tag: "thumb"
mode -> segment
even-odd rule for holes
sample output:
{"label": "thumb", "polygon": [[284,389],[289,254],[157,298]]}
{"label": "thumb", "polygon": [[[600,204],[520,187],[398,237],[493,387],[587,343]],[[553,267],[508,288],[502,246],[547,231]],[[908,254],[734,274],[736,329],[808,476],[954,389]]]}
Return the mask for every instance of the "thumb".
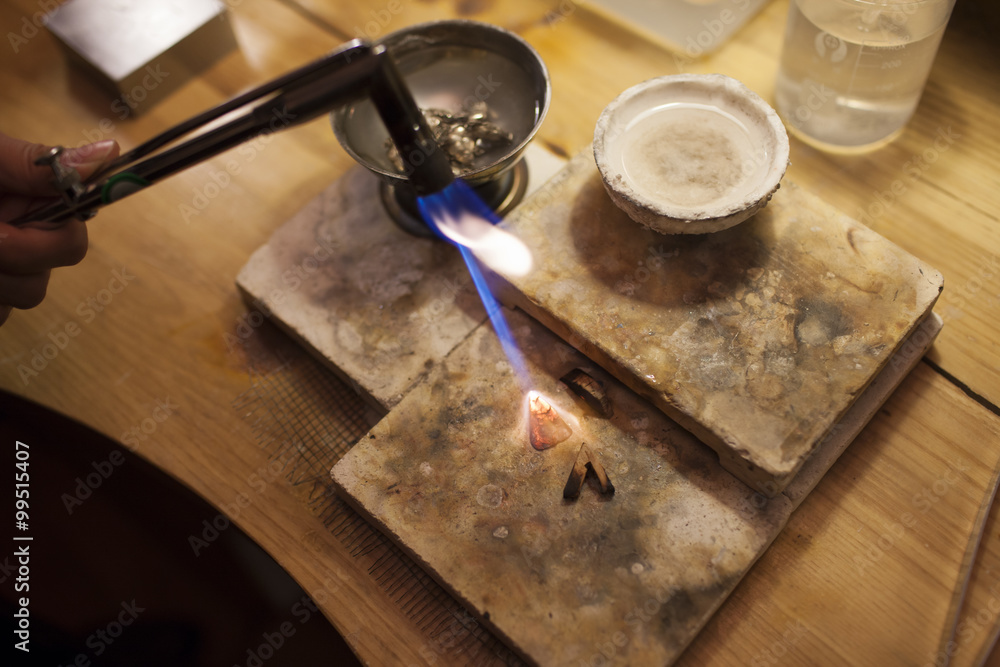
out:
{"label": "thumb", "polygon": [[[0,133],[0,193],[39,196],[51,196],[56,194],[51,183],[53,176],[52,170],[46,166],[35,165],[34,161],[51,149],[47,146],[18,139]],[[75,148],[67,149],[60,157],[62,164],[76,168],[79,172],[84,181],[101,166],[118,156],[119,150],[117,143],[111,139]]]}

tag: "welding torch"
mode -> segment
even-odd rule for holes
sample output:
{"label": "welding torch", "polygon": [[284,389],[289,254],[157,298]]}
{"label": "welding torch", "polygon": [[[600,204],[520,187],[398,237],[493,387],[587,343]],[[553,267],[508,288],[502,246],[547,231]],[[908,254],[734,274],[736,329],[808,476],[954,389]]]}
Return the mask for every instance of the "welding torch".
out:
{"label": "welding torch", "polygon": [[[424,117],[385,46],[354,39],[329,54],[176,125],[120,156],[84,184],[76,170],[61,163],[59,157],[64,149],[57,146],[37,160],[35,164],[51,166],[61,198],[6,223],[17,226],[36,221],[64,222],[74,218],[87,221],[101,208],[255,137],[303,124],[335,108],[368,95],[403,160],[404,171],[418,197],[443,191],[454,179],[448,157],[438,145]],[[219,120],[234,114],[231,120]]]}

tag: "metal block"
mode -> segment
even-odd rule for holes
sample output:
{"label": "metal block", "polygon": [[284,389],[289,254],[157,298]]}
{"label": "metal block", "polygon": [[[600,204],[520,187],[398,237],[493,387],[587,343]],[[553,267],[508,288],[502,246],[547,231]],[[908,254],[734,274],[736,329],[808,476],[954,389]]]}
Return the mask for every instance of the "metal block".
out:
{"label": "metal block", "polygon": [[219,0],[146,0],[142,2],[122,2],[118,0],[69,0],[46,17],[46,26],[63,48],[69,60],[117,98],[112,103],[112,111],[122,119],[145,110],[235,48],[237,44],[227,16],[225,4]]}

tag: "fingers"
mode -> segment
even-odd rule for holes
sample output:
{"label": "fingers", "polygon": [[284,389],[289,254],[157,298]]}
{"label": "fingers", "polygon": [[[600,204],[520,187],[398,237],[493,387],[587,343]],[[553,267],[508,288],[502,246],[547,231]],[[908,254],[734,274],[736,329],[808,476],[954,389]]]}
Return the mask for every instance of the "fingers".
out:
{"label": "fingers", "polygon": [[49,270],[38,274],[18,276],[0,274],[0,303],[8,307],[8,315],[10,307],[22,309],[32,308],[40,304],[45,296],[50,275]]}
{"label": "fingers", "polygon": [[[35,160],[46,153],[50,148],[44,145],[25,141],[0,133],[0,192],[34,196],[54,196],[58,194],[52,185],[53,173],[50,167],[33,164]],[[60,157],[61,162],[76,169],[84,181],[105,164],[118,156],[119,150],[118,143],[110,139],[91,144],[65,150]]]}
{"label": "fingers", "polygon": [[[39,305],[45,297],[52,267],[73,265],[81,261],[86,253],[88,243],[86,225],[80,221],[75,220],[53,229],[34,227],[14,227],[0,223],[0,326],[8,319],[12,308],[28,309]],[[46,223],[30,223],[40,225]]]}
{"label": "fingers", "polygon": [[[41,273],[55,267],[76,265],[85,257],[88,246],[87,226],[83,221],[72,220],[53,229],[44,223],[32,223],[23,227],[15,227],[0,223],[0,273],[8,275],[17,275],[24,276]],[[0,303],[13,303],[0,298]]]}
{"label": "fingers", "polygon": [[52,197],[40,197],[16,195],[11,196],[0,194],[0,222],[4,222],[16,219],[29,211],[36,210],[53,201]]}
{"label": "fingers", "polygon": [[34,165],[34,160],[46,152],[47,147],[18,139],[0,133],[0,192],[9,193],[13,192],[34,195],[56,195],[51,184],[51,169]]}
{"label": "fingers", "polygon": [[[32,308],[44,300],[51,268],[74,265],[82,260],[88,248],[87,227],[82,221],[73,220],[61,225],[38,222],[19,227],[0,223],[0,326],[8,318],[12,308]],[[13,219],[43,203],[40,199],[59,195],[52,183],[54,175],[51,168],[33,163],[50,149],[46,146],[17,139],[0,133],[0,221]],[[63,151],[59,159],[66,166],[75,168],[84,182],[120,153],[116,142],[108,140]]]}

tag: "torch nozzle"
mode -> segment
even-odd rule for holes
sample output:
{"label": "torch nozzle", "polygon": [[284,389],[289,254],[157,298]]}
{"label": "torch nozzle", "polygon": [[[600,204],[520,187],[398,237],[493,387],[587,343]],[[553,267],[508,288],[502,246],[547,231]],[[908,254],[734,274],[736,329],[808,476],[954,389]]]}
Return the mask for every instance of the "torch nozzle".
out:
{"label": "torch nozzle", "polygon": [[380,65],[374,73],[369,91],[369,95],[397,150],[403,165],[403,170],[418,197],[433,194],[441,191],[453,182],[454,178],[449,159],[435,139],[431,129],[391,57],[383,46],[375,47],[381,57]]}

